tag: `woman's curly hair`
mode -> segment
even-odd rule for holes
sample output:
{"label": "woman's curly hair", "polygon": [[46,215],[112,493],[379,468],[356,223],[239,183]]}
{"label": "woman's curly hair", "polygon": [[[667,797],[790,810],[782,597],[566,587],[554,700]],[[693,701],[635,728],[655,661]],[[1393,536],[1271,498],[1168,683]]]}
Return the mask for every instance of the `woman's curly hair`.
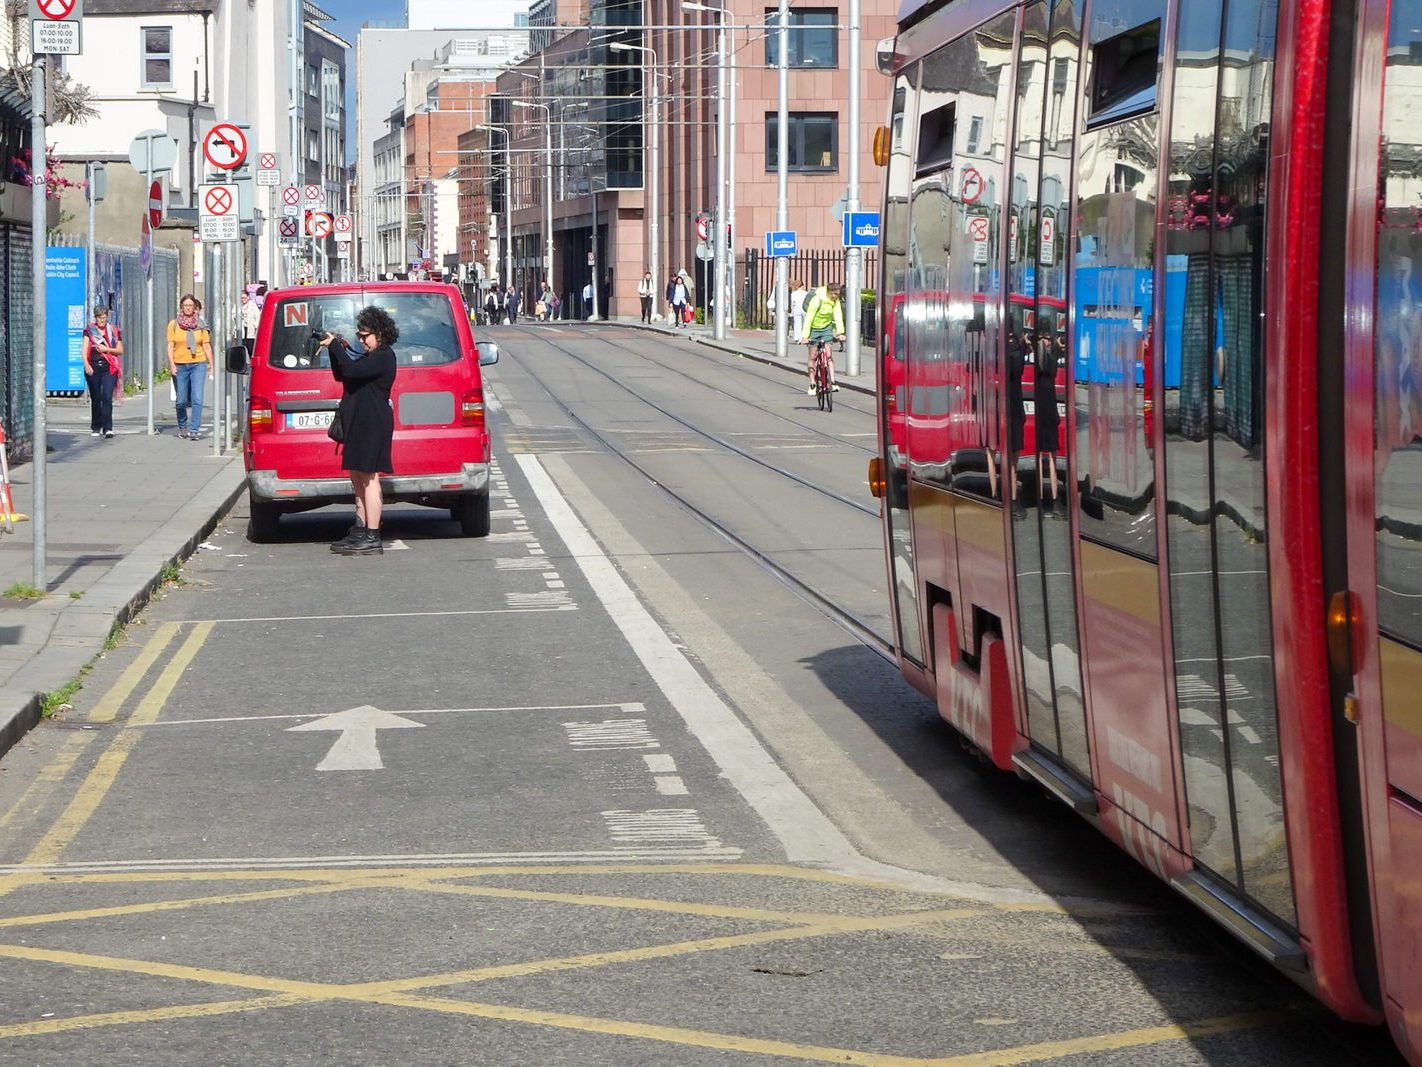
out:
{"label": "woman's curly hair", "polygon": [[359,312],[356,318],[356,326],[358,330],[366,331],[375,335],[383,345],[392,345],[399,339],[399,329],[391,316],[384,310],[376,306],[367,306]]}

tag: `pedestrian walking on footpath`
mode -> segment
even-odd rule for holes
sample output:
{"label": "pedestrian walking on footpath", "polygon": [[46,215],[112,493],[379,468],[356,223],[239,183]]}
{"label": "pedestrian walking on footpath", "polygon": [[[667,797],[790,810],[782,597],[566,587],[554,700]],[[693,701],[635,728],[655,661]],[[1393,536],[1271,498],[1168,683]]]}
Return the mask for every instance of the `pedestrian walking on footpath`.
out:
{"label": "pedestrian walking on footpath", "polygon": [[799,338],[802,332],[804,320],[806,299],[808,294],[803,282],[797,278],[790,281],[788,299],[791,318],[792,338]]}
{"label": "pedestrian walking on footpath", "polygon": [[121,364],[123,345],[120,330],[108,321],[109,309],[102,305],[96,305],[93,310],[94,319],[86,326],[83,333],[82,354],[85,377],[91,400],[91,437],[113,438],[112,415],[115,388],[122,389]]}
{"label": "pedestrian walking on footpath", "polygon": [[341,465],[352,482],[357,520],[345,537],[331,545],[332,551],[345,555],[383,554],[380,527],[383,505],[380,473],[393,474],[391,455],[394,424],[391,395],[398,365],[392,347],[399,337],[399,329],[387,311],[370,305],[356,315],[356,345],[353,349],[343,337],[327,332],[319,343],[329,351],[331,375],[344,386],[336,416],[341,428]]}
{"label": "pedestrian walking on footpath", "polygon": [[240,293],[240,319],[243,343],[247,350],[249,363],[254,353],[255,340],[260,322],[261,314],[260,308],[255,299],[255,292],[257,287],[253,285],[246,288]]}
{"label": "pedestrian walking on footpath", "polygon": [[508,285],[505,297],[505,310],[507,323],[511,325],[516,324],[521,300],[520,295],[513,285]]}
{"label": "pedestrian walking on footpath", "polygon": [[192,293],[181,298],[178,316],[168,324],[167,333],[169,370],[173,378],[179,439],[198,440],[201,435],[201,417],[205,382],[212,376],[213,358],[210,334],[201,315],[202,304]]}
{"label": "pedestrian walking on footpath", "polygon": [[485,301],[485,324],[491,326],[499,324],[501,306],[499,289],[496,284],[488,291]]}
{"label": "pedestrian walking on footpath", "polygon": [[651,271],[647,270],[638,284],[638,294],[641,307],[641,322],[649,325],[652,321],[652,310],[654,291],[654,283]]}
{"label": "pedestrian walking on footpath", "polygon": [[688,306],[688,293],[683,276],[675,274],[669,282],[666,291],[666,299],[670,306],[675,328],[684,330],[686,313]]}

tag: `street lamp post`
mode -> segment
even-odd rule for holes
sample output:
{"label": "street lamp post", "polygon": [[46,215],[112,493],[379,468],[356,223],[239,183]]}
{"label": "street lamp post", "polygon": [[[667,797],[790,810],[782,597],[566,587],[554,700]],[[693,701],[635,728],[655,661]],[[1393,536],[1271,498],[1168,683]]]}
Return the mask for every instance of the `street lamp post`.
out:
{"label": "street lamp post", "polygon": [[545,116],[545,131],[547,162],[545,176],[546,231],[546,259],[544,279],[550,289],[556,292],[554,285],[553,186],[552,182],[553,164],[552,127],[551,118],[551,105],[515,100],[509,102],[516,108],[544,110]]}
{"label": "street lamp post", "polygon": [[650,243],[649,266],[653,281],[653,307],[656,308],[661,285],[660,260],[660,123],[660,87],[657,81],[657,56],[654,48],[613,41],[608,48],[617,51],[638,51],[647,53],[651,57],[650,100],[650,166],[651,174],[649,239]]}
{"label": "street lamp post", "polygon": [[713,224],[714,313],[712,317],[714,339],[724,340],[726,335],[726,228],[729,197],[727,159],[729,112],[727,104],[728,55],[727,48],[727,8],[683,0],[682,5],[683,10],[717,13],[719,25],[717,43],[718,64],[717,71],[717,95],[718,107],[716,140],[717,190]]}

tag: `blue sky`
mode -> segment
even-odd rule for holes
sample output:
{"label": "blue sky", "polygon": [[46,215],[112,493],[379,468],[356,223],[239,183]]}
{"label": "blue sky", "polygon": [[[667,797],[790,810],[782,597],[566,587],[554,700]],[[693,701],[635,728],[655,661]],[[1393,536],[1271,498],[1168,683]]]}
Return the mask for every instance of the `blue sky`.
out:
{"label": "blue sky", "polygon": [[356,44],[360,28],[367,22],[378,25],[404,25],[404,4],[402,0],[318,0],[317,5],[335,17],[335,22],[326,25],[352,46],[347,58],[346,104],[347,116],[347,162],[355,159],[355,100]]}

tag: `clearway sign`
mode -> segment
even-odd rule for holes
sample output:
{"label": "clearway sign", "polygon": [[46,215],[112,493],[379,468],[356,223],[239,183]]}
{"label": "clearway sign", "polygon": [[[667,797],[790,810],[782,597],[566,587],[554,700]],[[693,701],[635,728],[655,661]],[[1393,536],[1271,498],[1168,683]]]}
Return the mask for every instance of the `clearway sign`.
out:
{"label": "clearway sign", "polygon": [[879,246],[880,224],[880,216],[878,212],[846,212],[843,221],[843,246],[848,247],[875,247]]}
{"label": "clearway sign", "polygon": [[789,257],[797,254],[797,233],[793,231],[767,231],[766,236],[766,255],[770,257]]}

